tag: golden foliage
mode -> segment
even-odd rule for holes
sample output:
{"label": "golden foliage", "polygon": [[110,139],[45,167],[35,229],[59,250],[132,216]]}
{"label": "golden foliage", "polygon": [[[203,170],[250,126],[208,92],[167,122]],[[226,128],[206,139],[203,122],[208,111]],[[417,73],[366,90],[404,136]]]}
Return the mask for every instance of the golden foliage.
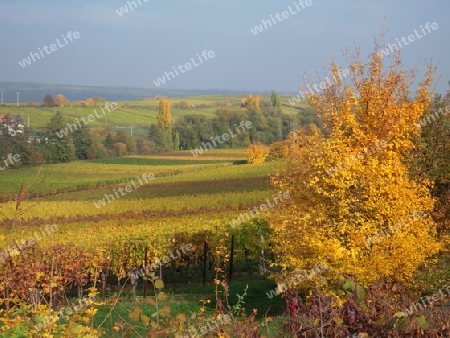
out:
{"label": "golden foliage", "polygon": [[170,102],[166,99],[161,99],[159,103],[158,125],[158,126],[163,128],[165,129],[170,128],[171,124],[171,111]]}
{"label": "golden foliage", "polygon": [[285,140],[274,142],[270,145],[269,156],[274,159],[281,159],[286,160],[290,158],[291,158],[293,149],[293,144],[292,140],[288,138],[289,139]]}
{"label": "golden foliage", "polygon": [[83,100],[83,105],[86,107],[95,107],[97,104],[96,100],[93,98],[87,98],[84,102]]}
{"label": "golden foliage", "polygon": [[57,94],[56,102],[59,108],[60,107],[66,107],[67,105],[67,100],[65,96],[61,94]]}
{"label": "golden foliage", "polygon": [[261,109],[261,105],[262,97],[259,95],[253,96],[252,94],[248,94],[247,98],[246,99],[241,101],[242,105],[248,110],[252,109],[256,110],[260,110]]}
{"label": "golden foliage", "polygon": [[269,147],[266,146],[258,142],[251,145],[247,148],[245,152],[247,156],[247,159],[248,163],[252,164],[263,163],[268,155],[269,155]]}
{"label": "golden foliage", "polygon": [[[318,262],[330,267],[322,276],[331,281],[352,275],[364,284],[385,278],[406,281],[426,259],[440,250],[441,245],[436,236],[436,225],[430,217],[434,201],[430,195],[425,182],[411,178],[403,161],[403,153],[413,146],[410,137],[418,134],[417,122],[432,97],[429,89],[433,69],[429,69],[413,98],[408,88],[415,73],[402,70],[400,56],[393,56],[391,64],[386,67],[375,51],[367,64],[359,61],[358,52],[350,64],[351,73],[347,84],[338,76],[341,70],[335,63],[330,64],[332,75],[338,80],[319,95],[310,95],[310,102],[318,111],[324,126],[324,131],[312,125],[309,131],[299,131],[294,166],[290,171],[278,172],[272,179],[272,184],[291,194],[291,199],[280,206],[280,211],[272,215],[272,227],[275,233],[276,250],[284,271],[292,271],[296,268],[308,270]],[[315,279],[310,279],[297,284],[299,288],[315,285],[322,289],[331,284]],[[387,145],[372,151],[368,150],[381,143]],[[423,211],[423,217],[412,217],[419,211]],[[339,170],[329,170],[339,166]]]}

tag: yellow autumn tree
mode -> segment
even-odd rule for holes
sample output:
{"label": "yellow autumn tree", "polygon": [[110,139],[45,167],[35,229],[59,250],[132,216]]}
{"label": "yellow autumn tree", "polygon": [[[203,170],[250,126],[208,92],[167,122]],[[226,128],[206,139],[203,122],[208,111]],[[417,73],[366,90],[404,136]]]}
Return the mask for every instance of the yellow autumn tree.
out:
{"label": "yellow autumn tree", "polygon": [[166,130],[166,129],[170,128],[171,124],[171,109],[170,102],[166,99],[165,98],[160,100],[159,105],[158,123],[158,127],[162,128]]}
{"label": "yellow autumn tree", "polygon": [[87,98],[84,102],[83,100],[83,105],[86,107],[95,107],[97,104],[96,100],[93,98]]}
{"label": "yellow autumn tree", "polygon": [[59,108],[60,107],[65,107],[67,104],[67,100],[65,96],[61,94],[57,94],[56,102]]}
{"label": "yellow autumn tree", "polygon": [[[284,280],[298,289],[314,286],[331,291],[333,281],[351,276],[364,285],[386,278],[393,280],[407,281],[422,263],[440,250],[441,245],[436,235],[436,225],[430,217],[434,201],[429,193],[427,182],[415,180],[409,174],[402,155],[412,147],[411,135],[418,135],[418,120],[432,97],[429,89],[434,69],[430,67],[413,96],[409,88],[415,76],[414,71],[405,71],[399,54],[392,55],[390,64],[386,65],[376,52],[379,46],[377,42],[374,52],[370,54],[367,63],[361,62],[358,49],[350,60],[348,80],[342,76],[342,70],[334,62],[330,66],[333,83],[321,93],[309,96],[311,105],[316,108],[323,123],[322,129],[312,126],[307,130],[298,131],[294,163],[287,170],[277,172],[272,178],[272,183],[282,190],[289,192],[291,198],[283,203],[271,219],[279,265],[283,268]],[[328,268],[319,275],[312,278],[295,279],[295,272],[302,270],[311,271],[318,263]]]}
{"label": "yellow autumn tree", "polygon": [[249,146],[245,151],[247,158],[248,163],[253,164],[263,163],[266,159],[269,154],[269,147],[266,146],[259,142],[258,142]]}
{"label": "yellow autumn tree", "polygon": [[261,104],[262,98],[260,95],[253,96],[252,94],[248,94],[248,95],[244,103],[248,110],[254,108],[252,109],[258,110],[261,108]]}
{"label": "yellow autumn tree", "polygon": [[292,155],[293,147],[293,142],[288,137],[288,139],[271,143],[270,145],[269,156],[274,159],[278,159],[283,160],[289,159]]}
{"label": "yellow autumn tree", "polygon": [[164,98],[160,100],[159,105],[159,112],[157,117],[158,123],[158,127],[162,129],[165,133],[166,137],[166,150],[168,150],[172,149],[172,137],[171,124],[172,122],[170,101]]}

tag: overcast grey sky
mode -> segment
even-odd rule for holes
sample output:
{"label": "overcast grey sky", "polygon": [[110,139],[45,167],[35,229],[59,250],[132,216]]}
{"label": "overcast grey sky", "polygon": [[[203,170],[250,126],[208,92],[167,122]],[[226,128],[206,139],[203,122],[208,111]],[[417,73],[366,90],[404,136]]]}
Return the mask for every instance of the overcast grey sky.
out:
{"label": "overcast grey sky", "polygon": [[[218,88],[222,89],[295,91],[298,86],[298,74],[305,72],[319,80],[325,75],[324,68],[333,57],[345,68],[342,50],[360,45],[365,53],[372,49],[374,37],[379,34],[381,25],[389,28],[385,43],[395,43],[397,38],[405,37],[417,30],[421,36],[420,25],[436,22],[439,28],[401,48],[406,66],[416,68],[422,73],[426,62],[431,60],[438,64],[437,75],[442,77],[435,82],[439,91],[448,90],[449,70],[450,0],[417,1],[365,0],[311,0],[313,5],[302,8],[298,0],[164,0],[138,0],[134,0],[138,7],[120,16],[115,10],[128,5],[126,0],[63,1],[51,0],[34,1],[30,0],[16,1],[3,0],[0,4],[0,40],[1,46],[0,81],[33,82],[85,85],[126,86],[157,88],[153,81],[168,71],[173,71],[172,66],[184,65],[203,51],[214,50],[215,57],[163,84],[164,88],[189,89]],[[58,37],[62,46],[24,67],[18,63],[45,46],[53,44]],[[276,24],[255,35],[250,29],[269,19],[272,14]],[[79,31],[80,38],[64,44],[62,36],[70,32]],[[291,11],[285,19],[280,16],[283,11]],[[277,12],[282,21],[275,19]]]}

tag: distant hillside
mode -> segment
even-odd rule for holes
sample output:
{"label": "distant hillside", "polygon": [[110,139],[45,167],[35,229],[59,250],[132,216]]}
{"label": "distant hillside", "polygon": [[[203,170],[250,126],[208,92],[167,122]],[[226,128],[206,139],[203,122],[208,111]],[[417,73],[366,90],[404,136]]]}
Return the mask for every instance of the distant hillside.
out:
{"label": "distant hillside", "polygon": [[[16,90],[20,90],[19,98],[21,103],[34,102],[41,102],[45,94],[49,93],[53,95],[62,94],[72,101],[83,100],[89,97],[101,97],[111,101],[129,101],[140,100],[144,98],[150,98],[159,95],[170,97],[179,97],[209,95],[245,95],[250,91],[224,90],[215,89],[205,90],[183,90],[161,89],[138,88],[128,87],[108,87],[86,86],[67,85],[32,83],[11,82],[0,82],[0,88],[4,93],[4,103],[16,102]],[[270,92],[252,92],[255,94],[270,94]]]}
{"label": "distant hillside", "polygon": [[[153,123],[157,124],[157,119],[159,100],[131,100],[125,101],[115,100],[118,105],[118,109],[103,118],[90,123],[90,127],[136,127],[133,131],[134,134],[141,134],[139,127],[146,129]],[[212,95],[192,96],[180,98],[176,97],[169,98],[172,109],[172,116],[174,120],[182,116],[195,114],[204,116],[208,118],[214,118],[217,108],[224,108],[237,109],[247,94],[222,95]],[[4,105],[0,105],[0,115],[12,114],[19,115],[23,118],[27,125],[30,121],[30,127],[35,128],[44,128],[48,123],[55,112],[60,111],[64,116],[70,120],[87,116],[93,113],[94,107],[85,107],[75,104],[63,108],[59,107],[52,108],[46,107],[40,107],[37,105],[30,106],[22,100],[19,108],[13,103],[9,103]],[[297,115],[301,110],[307,116],[308,105],[306,101],[294,107],[291,107],[285,103],[291,97],[287,96],[281,96],[283,113],[291,115]],[[266,103],[270,102],[270,96],[266,95],[262,97]],[[184,109],[179,105],[182,101],[187,105]]]}

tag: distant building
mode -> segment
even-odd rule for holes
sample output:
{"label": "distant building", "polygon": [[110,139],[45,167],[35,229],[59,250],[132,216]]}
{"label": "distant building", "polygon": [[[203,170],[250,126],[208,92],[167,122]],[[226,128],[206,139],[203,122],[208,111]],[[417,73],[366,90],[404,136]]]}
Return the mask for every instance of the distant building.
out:
{"label": "distant building", "polygon": [[8,130],[8,134],[12,136],[14,136],[18,133],[24,133],[24,121],[21,117],[20,115],[14,114],[10,114],[11,118],[8,122],[6,119],[7,115],[1,114],[0,115],[0,135],[3,135],[3,129],[7,128]]}

